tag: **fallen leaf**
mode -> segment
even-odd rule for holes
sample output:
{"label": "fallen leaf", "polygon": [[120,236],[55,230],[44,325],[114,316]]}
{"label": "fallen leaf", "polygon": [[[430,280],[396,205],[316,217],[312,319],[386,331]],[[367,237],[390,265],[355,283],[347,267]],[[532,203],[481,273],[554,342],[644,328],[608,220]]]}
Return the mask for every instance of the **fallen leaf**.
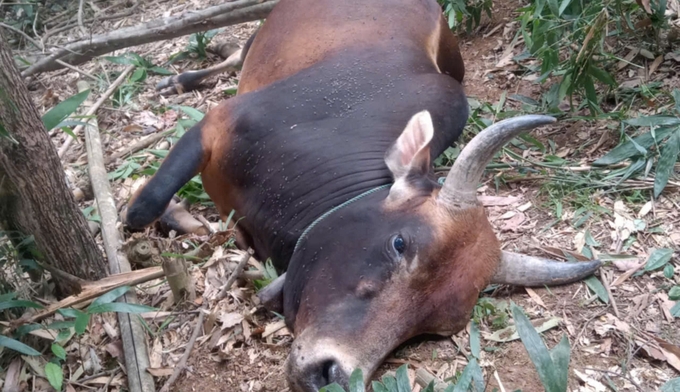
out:
{"label": "fallen leaf", "polygon": [[149,355],[149,366],[152,368],[159,368],[162,364],[162,346],[160,338],[154,339],[150,354]]}
{"label": "fallen leaf", "polygon": [[639,269],[645,263],[641,263],[636,259],[630,259],[626,260],[613,260],[612,263],[616,268],[623,272],[630,271],[628,270],[635,269]]}
{"label": "fallen leaf", "polygon": [[262,338],[265,338],[282,329],[285,328],[285,322],[284,320],[280,320],[273,323],[269,324],[265,327],[265,331],[262,334]]}
{"label": "fallen leaf", "polygon": [[226,313],[221,315],[220,317],[220,321],[222,324],[222,329],[224,329],[231,328],[242,322],[244,318],[240,313],[233,312],[229,312],[231,313]]}
{"label": "fallen leaf", "polygon": [[[502,231],[516,231],[526,220],[526,215],[520,212],[516,212],[511,218],[506,220],[501,228]],[[510,211],[513,212],[515,211]]]}
{"label": "fallen leaf", "polygon": [[528,287],[524,287],[527,293],[537,304],[546,309],[548,308],[546,306],[539,295],[532,289]]}
{"label": "fallen leaf", "polygon": [[[512,325],[501,330],[497,331],[493,334],[483,333],[484,338],[487,340],[503,343],[519,339],[519,334],[517,333],[516,326]],[[542,333],[559,325],[561,318],[557,317],[553,317],[545,321],[538,327],[535,326],[536,320],[532,321],[532,324],[534,324],[535,328],[538,333]]]}
{"label": "fallen leaf", "polygon": [[500,196],[496,196],[478,195],[478,199],[482,204],[482,205],[486,207],[493,206],[506,206],[514,204],[521,201],[521,197],[510,196],[504,197]]}
{"label": "fallen leaf", "polygon": [[598,391],[597,392],[604,391],[608,390],[607,389],[603,384],[596,380],[591,377],[590,377],[585,374],[580,372],[576,369],[573,369],[573,371],[580,380],[590,387],[592,388],[588,390]]}
{"label": "fallen leaf", "polygon": [[105,351],[114,358],[122,358],[121,356],[123,352],[122,341],[120,340],[116,340],[116,341],[109,343],[105,346]]}

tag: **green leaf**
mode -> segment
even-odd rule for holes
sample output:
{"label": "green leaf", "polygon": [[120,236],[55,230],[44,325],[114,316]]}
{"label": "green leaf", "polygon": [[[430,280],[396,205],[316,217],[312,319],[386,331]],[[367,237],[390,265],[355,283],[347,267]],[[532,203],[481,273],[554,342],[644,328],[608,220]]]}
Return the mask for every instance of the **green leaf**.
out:
{"label": "green leaf", "polygon": [[643,116],[636,118],[625,120],[624,122],[628,124],[633,126],[644,127],[648,127],[655,126],[655,127],[680,125],[680,118],[673,116],[654,115],[652,116]]}
{"label": "green leaf", "polygon": [[[630,142],[620,144],[602,157],[595,161],[593,165],[605,166],[614,164],[640,154],[634,143]],[[655,144],[655,140],[659,142],[676,130],[678,128],[665,128],[663,129],[657,129],[654,136],[650,131],[632,139],[639,147],[648,148]]]}
{"label": "green leaf", "polygon": [[80,312],[82,313],[77,317],[76,318],[74,328],[75,326],[75,331],[78,335],[82,335],[86,330],[89,323],[90,318],[90,314]]}
{"label": "green leaf", "polygon": [[0,335],[0,347],[5,347],[9,349],[13,350],[25,355],[33,356],[37,356],[42,355],[38,351],[14,339],[7,337],[3,335]]}
{"label": "green leaf", "polygon": [[69,116],[76,111],[79,106],[86,100],[91,90],[88,89],[70,97],[55,106],[42,116],[42,120],[44,125],[47,130],[50,130],[54,128]]}
{"label": "green leaf", "polygon": [[601,82],[608,85],[612,86],[616,86],[616,82],[614,79],[608,72],[593,65],[590,65],[589,70],[592,76],[599,80]]}
{"label": "green leaf", "polygon": [[168,69],[156,66],[154,66],[150,68],[147,71],[162,75],[174,75],[174,73]]}
{"label": "green leaf", "polygon": [[376,381],[372,381],[371,385],[374,392],[389,392],[385,385],[380,382]]}
{"label": "green leaf", "polygon": [[[427,386],[426,388],[421,391],[423,392],[434,392],[434,381],[431,381]],[[376,391],[374,390],[374,392],[378,392]]]}
{"label": "green leaf", "polygon": [[472,358],[467,364],[458,380],[453,389],[453,392],[467,392],[471,385],[472,385],[474,368],[476,366],[478,366],[476,358]]}
{"label": "green leaf", "polygon": [[674,270],[674,266],[670,263],[668,263],[664,268],[664,276],[668,279],[672,279],[674,275],[675,271]]}
{"label": "green leaf", "polygon": [[188,106],[185,106],[179,105],[175,107],[180,110],[190,117],[192,119],[196,121],[200,121],[204,118],[204,114],[198,110]]}
{"label": "green leaf", "polygon": [[147,76],[147,71],[143,68],[137,68],[130,77],[131,82],[141,82],[145,80]]}
{"label": "green leaf", "polygon": [[553,348],[550,352],[554,367],[555,374],[562,390],[566,391],[568,383],[568,373],[570,357],[570,344],[566,335],[563,336],[559,344]]}
{"label": "green leaf", "polygon": [[384,375],[381,380],[384,385],[389,392],[398,392],[397,382],[395,377],[388,375]]}
{"label": "green leaf", "polygon": [[54,343],[51,346],[51,350],[56,357],[61,359],[64,360],[66,359],[66,351],[61,345]]}
{"label": "green leaf", "polygon": [[558,15],[556,16],[561,16],[562,14],[569,5],[571,4],[572,0],[563,0],[559,8]]}
{"label": "green leaf", "polygon": [[133,60],[124,55],[121,56],[104,56],[104,59],[108,61],[116,64],[125,65],[131,65],[135,64]]}
{"label": "green leaf", "polygon": [[674,300],[680,300],[680,286],[673,286],[669,291],[668,296],[669,294],[669,299]]}
{"label": "green leaf", "polygon": [[365,392],[365,388],[363,380],[363,373],[361,369],[357,368],[351,373],[349,381],[349,392]]}
{"label": "green leaf", "polygon": [[673,254],[673,250],[668,248],[662,248],[660,249],[655,249],[650,255],[645,265],[644,270],[647,271],[652,271],[660,268],[666,265],[670,260]]}
{"label": "green leaf", "polygon": [[671,309],[671,315],[674,317],[680,317],[680,302],[679,300]]}
{"label": "green leaf", "polygon": [[319,392],[345,392],[345,391],[340,385],[336,383],[332,383],[332,384],[326,386],[320,389]]}
{"label": "green leaf", "polygon": [[585,280],[586,285],[597,295],[600,300],[606,304],[610,303],[609,302],[609,297],[607,292],[605,288],[596,276],[591,276]]}
{"label": "green leaf", "polygon": [[404,364],[397,369],[396,374],[396,380],[397,388],[398,392],[411,392],[411,389],[407,371],[408,365]]}
{"label": "green leaf", "polygon": [[657,198],[665,188],[671,175],[674,171],[674,166],[677,160],[680,149],[680,129],[674,132],[666,142],[661,150],[660,156],[658,160],[654,185],[654,197]]}
{"label": "green leaf", "polygon": [[45,366],[45,374],[51,386],[57,391],[61,391],[63,384],[63,374],[61,366],[58,365],[51,362],[48,362]]}
{"label": "green leaf", "polygon": [[680,391],[680,378],[676,378],[670,380],[663,385],[661,386],[660,391],[663,392],[676,392]]}
{"label": "green leaf", "polygon": [[550,354],[545,344],[528,319],[521,309],[516,305],[512,303],[512,309],[513,317],[517,326],[517,330],[528,354],[536,369],[544,387],[547,392],[563,392],[567,388],[560,388],[560,381],[558,377]]}
{"label": "green leaf", "polygon": [[0,303],[12,300],[13,299],[16,297],[16,292],[12,292],[8,293],[0,295]]}
{"label": "green leaf", "polygon": [[30,308],[41,309],[44,307],[38,304],[31,301],[21,300],[12,300],[10,301],[0,302],[0,311],[7,309],[14,308]]}
{"label": "green leaf", "polygon": [[117,288],[106,293],[94,300],[88,308],[88,309],[104,304],[111,303],[126,293],[131,289],[130,286],[123,286],[118,288]]}
{"label": "green leaf", "polygon": [[152,307],[147,306],[138,304],[122,303],[110,303],[106,304],[102,304],[94,307],[88,307],[88,314],[95,314],[108,312],[131,313],[141,313],[148,312],[157,311],[157,309]]}
{"label": "green leaf", "polygon": [[480,358],[481,344],[480,337],[480,333],[478,324],[474,321],[472,321],[470,331],[470,347],[472,355],[476,358]]}

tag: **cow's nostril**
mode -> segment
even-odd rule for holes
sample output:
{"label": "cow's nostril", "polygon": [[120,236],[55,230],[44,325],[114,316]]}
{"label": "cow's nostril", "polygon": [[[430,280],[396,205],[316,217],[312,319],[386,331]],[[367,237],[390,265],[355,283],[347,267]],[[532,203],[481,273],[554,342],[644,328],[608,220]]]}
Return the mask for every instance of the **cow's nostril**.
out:
{"label": "cow's nostril", "polygon": [[326,361],[323,365],[322,372],[322,376],[326,382],[326,385],[336,383],[344,387],[348,386],[349,379],[348,375],[344,372],[342,368],[337,362],[333,361]]}

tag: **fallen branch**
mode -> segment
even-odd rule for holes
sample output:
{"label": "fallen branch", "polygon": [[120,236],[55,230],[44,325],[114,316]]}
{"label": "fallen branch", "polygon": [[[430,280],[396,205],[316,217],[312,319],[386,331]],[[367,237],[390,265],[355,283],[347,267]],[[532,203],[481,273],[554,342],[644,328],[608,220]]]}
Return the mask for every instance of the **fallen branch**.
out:
{"label": "fallen branch", "polygon": [[33,315],[16,321],[20,321],[19,325],[26,323],[34,323],[52,315],[59,310],[92,300],[110,291],[123,286],[132,286],[165,276],[161,266],[112,275],[97,281],[85,283],[81,284],[82,291],[78,294],[67,297],[58,302],[51,304]]}
{"label": "fallen branch", "polygon": [[[117,226],[118,214],[115,202],[112,195],[103,156],[102,145],[96,118],[89,118],[84,129],[90,177],[98,211],[101,218],[101,228],[103,243],[109,264],[110,273],[130,272],[131,268],[128,260],[121,248],[122,241]],[[149,366],[149,361],[144,330],[139,319],[127,313],[117,313],[126,367],[128,390],[132,392],[155,392],[155,386],[153,378],[146,370]],[[127,303],[137,303],[135,291],[128,291],[117,301]],[[86,88],[86,82],[80,81],[79,90]],[[103,97],[98,102],[100,106],[105,98]],[[133,67],[128,67],[125,72],[130,72]],[[114,84],[120,80],[122,76]]]}
{"label": "fallen branch", "polygon": [[22,72],[22,77],[27,77],[37,73],[56,70],[63,67],[54,60],[60,59],[72,65],[76,65],[88,61],[94,57],[120,49],[152,42],[174,38],[198,32],[265,18],[279,0],[237,0],[193,12],[187,12],[181,15],[154,20],[140,25],[124,28],[105,34],[94,36],[68,44],[49,56],[40,60]]}
{"label": "fallen branch", "polygon": [[180,361],[174,369],[172,374],[160,390],[160,392],[168,392],[174,383],[178,378],[186,367],[186,364],[194,345],[203,326],[203,322],[205,313],[201,311],[198,318],[197,322],[191,337],[188,343],[187,343],[185,351]]}
{"label": "fallen branch", "polygon": [[[134,65],[129,65],[122,73],[98,100],[89,108],[85,114],[86,117],[93,116],[99,108],[113,93],[123,82],[127,76],[135,67]],[[68,150],[74,138],[72,137],[68,137],[58,151],[58,156],[61,158]],[[80,124],[73,129],[73,134],[77,136],[84,127],[84,125]]]}

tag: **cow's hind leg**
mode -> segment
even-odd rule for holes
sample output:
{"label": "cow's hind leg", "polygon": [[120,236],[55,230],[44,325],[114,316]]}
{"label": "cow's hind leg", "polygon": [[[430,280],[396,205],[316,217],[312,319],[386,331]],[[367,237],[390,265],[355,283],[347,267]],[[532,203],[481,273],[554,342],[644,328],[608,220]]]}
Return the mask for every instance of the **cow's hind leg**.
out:
{"label": "cow's hind leg", "polygon": [[156,86],[156,90],[164,90],[162,94],[180,94],[198,88],[203,80],[209,77],[226,72],[233,72],[241,69],[249,48],[257,33],[257,31],[251,35],[242,49],[235,48],[231,51],[227,52],[226,58],[223,62],[205,69],[193,71],[187,71],[180,74],[162,79]]}

